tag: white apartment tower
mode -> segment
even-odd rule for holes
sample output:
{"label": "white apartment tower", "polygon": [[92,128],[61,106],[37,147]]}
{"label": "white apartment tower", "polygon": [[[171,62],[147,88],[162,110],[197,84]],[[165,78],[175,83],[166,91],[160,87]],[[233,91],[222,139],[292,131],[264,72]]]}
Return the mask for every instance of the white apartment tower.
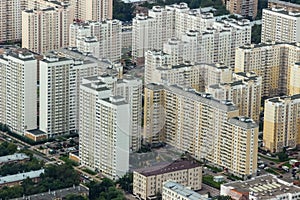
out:
{"label": "white apartment tower", "polygon": [[61,58],[56,56],[46,56],[40,63],[40,79],[44,81],[40,81],[40,130],[48,134],[49,137],[53,137],[59,135],[68,134],[76,131],[76,72],[73,68],[74,62],[72,59],[65,58]]}
{"label": "white apartment tower", "polygon": [[262,23],[261,42],[265,43],[271,41],[288,43],[293,42],[300,42],[300,12],[296,11],[287,11],[283,8],[269,8],[267,9],[263,9]]}
{"label": "white apartment tower", "polygon": [[69,40],[70,46],[77,47],[79,51],[83,52],[84,48],[82,47],[86,47],[94,46],[98,41],[98,51],[91,52],[95,57],[108,59],[113,62],[121,60],[122,40],[122,25],[121,21],[117,20],[106,20],[101,22],[90,21],[82,22],[75,22],[69,26]]}
{"label": "white apartment tower", "polygon": [[0,118],[0,122],[7,125],[12,131],[18,134],[23,135],[26,130],[37,129],[37,61],[30,52],[22,51],[18,52],[12,52],[5,54],[0,57],[0,69],[1,73],[0,78],[0,107],[1,111]]}
{"label": "white apartment tower", "polygon": [[97,64],[90,61],[77,60],[65,57],[60,57],[56,55],[46,55],[40,63],[40,81],[40,92],[40,130],[48,134],[49,137],[75,132],[78,130],[79,122],[79,87],[83,78],[89,76],[97,75],[98,71],[98,67]]}
{"label": "white apartment tower", "polygon": [[123,176],[129,169],[129,146],[130,116],[129,105],[122,96],[112,96],[111,90],[104,83],[98,80],[89,81],[87,78],[80,87],[80,125],[79,130],[80,140],[79,149],[80,163],[94,170],[98,170],[105,175],[113,179],[117,179]]}
{"label": "white apartment tower", "polygon": [[211,13],[203,13],[200,9],[190,10],[185,3],[181,3],[164,7],[155,6],[149,11],[149,15],[138,14],[133,20],[132,43],[132,54],[134,59],[139,62],[145,57],[145,53],[149,50],[156,50],[164,48],[164,52],[165,52],[173,56],[181,57],[181,59],[194,62],[203,62],[207,63],[218,62],[223,62],[229,66],[233,66],[234,62],[234,49],[237,47],[251,42],[251,26],[248,20],[237,21],[232,19],[223,20],[220,22],[215,21]]}

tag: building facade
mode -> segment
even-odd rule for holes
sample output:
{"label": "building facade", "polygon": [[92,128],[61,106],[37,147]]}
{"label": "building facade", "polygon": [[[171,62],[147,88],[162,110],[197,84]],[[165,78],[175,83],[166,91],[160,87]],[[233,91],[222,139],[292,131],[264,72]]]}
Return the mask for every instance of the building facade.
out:
{"label": "building facade", "polygon": [[0,19],[1,17],[0,26],[0,43],[6,42],[11,41],[9,42],[21,41],[22,35],[22,12],[26,7],[26,0],[13,0],[11,1],[1,1],[0,6]]}
{"label": "building facade", "polygon": [[296,145],[300,144],[300,128],[299,124],[300,120],[300,95],[299,94],[291,96],[276,97],[265,100],[264,119],[264,123],[263,138],[264,144],[266,149],[270,150],[272,152],[281,152],[284,148],[289,147],[287,148],[292,148],[296,147]]}
{"label": "building facade", "polygon": [[75,5],[74,6],[74,18],[80,20],[84,21],[89,20],[96,21],[100,22],[107,19],[112,19],[113,17],[113,1],[111,0],[71,0],[71,4]]}
{"label": "building facade", "polygon": [[261,42],[265,43],[271,41],[288,43],[295,42],[300,42],[300,11],[288,11],[287,12],[285,8],[270,8],[266,9],[263,9],[262,21]]}
{"label": "building facade", "polygon": [[81,164],[94,170],[97,170],[114,180],[120,178],[129,170],[130,134],[130,109],[129,104],[125,102],[125,98],[121,96],[113,96],[111,91],[106,84],[98,80],[91,81],[86,78],[80,88],[80,120],[79,133],[80,137],[79,144],[79,155]]}
{"label": "building facade", "polygon": [[194,190],[200,190],[202,187],[202,167],[197,162],[186,160],[177,160],[172,163],[161,165],[135,170],[133,173],[133,194],[143,200],[154,198],[158,193],[162,193],[163,191],[164,182],[170,180],[174,180],[182,185],[187,186]]}
{"label": "building facade", "polygon": [[113,62],[120,61],[121,57],[122,43],[122,25],[121,21],[117,20],[106,20],[101,22],[90,21],[80,22],[75,22],[70,25],[70,36],[69,42],[72,47],[77,47],[80,52],[84,52],[82,47],[87,47],[91,46],[95,48],[98,42],[98,47],[97,51],[90,52],[97,58],[104,59],[108,59]]}
{"label": "building facade", "polygon": [[53,137],[59,135],[73,133],[77,132],[79,124],[79,87],[83,78],[88,76],[97,75],[98,71],[98,67],[96,63],[85,61],[54,55],[47,55],[40,62],[40,79],[44,81],[40,81],[40,130],[48,134],[48,137]]}
{"label": "building facade", "polygon": [[213,95],[214,98],[222,100],[226,99],[232,101],[239,109],[239,113],[240,115],[249,117],[254,120],[258,123],[259,121],[260,110],[261,100],[261,96],[262,78],[255,75],[255,73],[236,73],[238,74],[233,74],[233,78],[232,82],[228,83],[221,83],[208,86],[207,92]]}
{"label": "building facade", "polygon": [[68,46],[69,29],[70,21],[70,8],[67,6],[61,5],[63,6],[57,6],[35,9],[26,10],[22,11],[22,47],[30,50],[39,54],[43,54],[51,50],[55,50],[59,48]]}
{"label": "building facade", "polygon": [[[188,8],[186,3],[181,3],[162,7],[156,6],[149,10],[148,16],[139,13],[133,20],[132,43],[132,51],[133,59],[136,61],[145,57],[145,53],[149,50],[166,49],[173,48],[174,40],[178,40],[180,46],[174,49],[178,53],[177,56],[183,57],[184,60],[209,63],[214,62],[223,62],[227,65],[235,61],[231,59],[234,57],[234,48],[247,43],[250,43],[251,35],[251,27],[248,20],[238,21],[226,19],[220,22],[215,21],[212,14],[203,12],[199,9],[192,10]],[[164,43],[171,45],[171,47],[164,47]],[[166,50],[165,53],[172,54]]]}
{"label": "building facade", "polygon": [[[188,152],[198,160],[205,159],[218,166],[223,167],[235,174],[239,176],[251,175],[256,173],[257,165],[256,161],[257,153],[258,127],[251,118],[243,117],[239,117],[239,110],[230,101],[224,100],[216,100],[209,94],[196,92],[190,89],[185,89],[178,86],[168,86],[153,84],[148,84],[145,89],[144,122],[144,141],[152,143],[156,142],[163,141],[177,148],[184,152]],[[242,152],[236,149],[244,149]]]}
{"label": "building facade", "polygon": [[251,17],[249,18],[255,19],[257,15],[258,4],[258,0],[249,0],[251,1],[243,0],[223,0],[223,1],[226,5],[227,10],[232,14],[236,14],[240,15],[244,17]]}
{"label": "building facade", "polygon": [[35,129],[37,128],[37,65],[38,67],[37,61],[32,54],[26,51],[19,51],[15,52],[11,52],[0,56],[0,93],[1,91],[0,100],[0,107],[1,111],[0,118],[0,122],[7,125],[12,131],[18,134],[23,135],[26,130]]}
{"label": "building facade", "polygon": [[255,72],[257,75],[262,77],[262,96],[270,97],[282,94],[290,94],[291,77],[293,81],[292,85],[296,84],[294,82],[293,75],[291,72],[292,68],[294,70],[295,63],[300,61],[300,47],[298,43],[283,44],[271,42],[272,43],[265,43],[258,45],[245,45],[236,49],[235,68],[235,72]]}

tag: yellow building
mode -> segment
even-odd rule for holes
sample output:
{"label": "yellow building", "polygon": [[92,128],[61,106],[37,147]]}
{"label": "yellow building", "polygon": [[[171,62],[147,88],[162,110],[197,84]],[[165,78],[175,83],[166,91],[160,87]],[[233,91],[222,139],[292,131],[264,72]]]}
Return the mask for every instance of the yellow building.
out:
{"label": "yellow building", "polygon": [[300,94],[292,96],[277,97],[269,99],[265,101],[264,120],[263,140],[264,142],[265,148],[273,152],[279,152],[283,150],[283,148],[288,147],[293,148],[300,143]]}
{"label": "yellow building", "polygon": [[298,43],[285,44],[272,42],[256,45],[247,45],[237,48],[236,52],[235,63],[235,72],[255,72],[257,75],[262,77],[262,96],[272,97],[281,94],[289,94],[289,85],[291,73],[291,66],[294,66],[296,62],[300,62],[300,44]]}
{"label": "yellow building", "polygon": [[296,64],[290,67],[289,89],[289,95],[291,95],[300,94],[300,63],[298,62],[299,63],[294,63]]}
{"label": "yellow building", "polygon": [[133,173],[133,194],[141,199],[145,200],[152,199],[156,199],[157,193],[162,193],[163,185],[165,181],[171,180],[175,181],[181,185],[190,187],[193,190],[200,190],[202,187],[202,168],[199,163],[194,161],[184,160],[177,160],[172,163],[166,164],[135,170]]}
{"label": "yellow building", "polygon": [[216,165],[227,169],[238,176],[251,175],[256,173],[258,126],[253,120],[246,117],[239,117],[239,109],[233,105],[231,101],[214,99],[210,94],[197,92],[193,89],[185,89],[178,86],[169,86],[153,84],[149,84],[145,87],[144,126],[144,141],[153,142],[164,141],[182,151],[189,153],[198,160],[205,159]]}

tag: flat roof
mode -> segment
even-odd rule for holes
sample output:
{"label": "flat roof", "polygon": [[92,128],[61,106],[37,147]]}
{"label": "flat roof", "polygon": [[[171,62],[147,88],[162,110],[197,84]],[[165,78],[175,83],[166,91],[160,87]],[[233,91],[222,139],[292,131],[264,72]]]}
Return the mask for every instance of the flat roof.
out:
{"label": "flat roof", "polygon": [[46,135],[48,134],[38,129],[34,129],[32,130],[27,130],[26,132],[30,133],[36,136],[42,135]]}
{"label": "flat roof", "polygon": [[32,171],[24,173],[14,174],[15,175],[10,175],[3,177],[0,178],[0,185],[7,183],[10,183],[24,180],[24,179],[28,178],[33,179],[31,178],[36,178],[40,177],[41,174],[45,172],[45,170],[43,169],[39,169],[41,170]]}
{"label": "flat roof", "polygon": [[182,160],[177,160],[171,163],[163,164],[161,164],[157,165],[146,168],[143,168],[135,170],[137,172],[145,176],[152,176],[161,174],[168,173],[176,171],[185,170],[194,168],[202,166],[197,162],[196,161]]}
{"label": "flat roof", "polygon": [[30,157],[23,153],[16,153],[14,154],[0,157],[0,164],[9,162],[13,161],[17,161],[27,159],[31,158]]}
{"label": "flat roof", "polygon": [[277,178],[275,175],[270,174],[266,174],[261,176],[255,177],[249,180],[243,181],[237,181],[224,184],[222,185],[226,187],[231,187],[231,190],[233,190],[237,192],[246,193],[250,193],[258,199],[275,199],[275,197],[283,194],[290,193],[300,193],[300,187],[295,186],[291,183],[289,183]]}
{"label": "flat roof", "polygon": [[[75,186],[63,189],[56,190],[52,191],[49,190],[48,192],[40,193],[28,196],[25,196],[25,199],[36,200],[46,200],[61,199],[64,197],[65,197],[70,194],[81,194],[85,193],[88,194],[89,190],[88,188],[82,185],[78,185],[80,186]],[[15,198],[12,200],[24,200],[24,197],[20,197],[19,198]]]}
{"label": "flat roof", "polygon": [[211,199],[206,197],[202,195],[201,195],[190,189],[189,189],[178,183],[173,181],[168,181],[164,183],[163,187],[166,188],[167,188],[175,192],[179,195],[184,196],[182,197],[187,197],[187,199],[192,200],[207,200]]}

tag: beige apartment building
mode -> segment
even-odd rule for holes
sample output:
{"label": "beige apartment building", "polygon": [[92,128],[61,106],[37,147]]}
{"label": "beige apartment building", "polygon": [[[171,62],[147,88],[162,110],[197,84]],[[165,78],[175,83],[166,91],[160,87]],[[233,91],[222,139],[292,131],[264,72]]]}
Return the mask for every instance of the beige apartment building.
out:
{"label": "beige apartment building", "polygon": [[291,66],[290,69],[290,76],[289,81],[290,79],[289,88],[289,95],[291,95],[300,94],[300,77],[299,79],[300,75],[300,63],[298,62],[299,63],[295,63],[295,65]]}
{"label": "beige apartment building", "polygon": [[148,84],[145,88],[144,123],[144,141],[152,143],[164,141],[184,152],[188,152],[198,160],[205,159],[216,165],[227,169],[238,176],[251,175],[256,173],[257,165],[256,160],[257,154],[258,126],[252,119],[245,117],[239,117],[239,109],[233,105],[231,101],[214,99],[211,94],[197,92],[193,89],[185,89],[178,86],[170,86],[154,84]]}
{"label": "beige apartment building", "polygon": [[144,200],[151,199],[155,199],[156,195],[163,192],[163,186],[165,181],[171,180],[175,181],[181,185],[189,187],[193,190],[200,190],[202,187],[202,166],[198,163],[194,161],[184,160],[178,160],[167,164],[163,164],[146,168],[138,169],[139,170],[134,170],[133,175],[133,194],[137,197]]}
{"label": "beige apartment building", "polygon": [[259,0],[248,0],[250,1],[244,0],[223,0],[223,1],[225,4],[228,11],[232,14],[236,14],[241,15],[244,17],[249,17],[253,19],[255,19],[257,15],[258,1]]}
{"label": "beige apartment building", "polygon": [[262,78],[255,75],[255,73],[247,73],[241,72],[239,73],[233,74],[233,80],[228,83],[221,83],[208,86],[207,92],[213,95],[214,98],[222,100],[224,99],[231,100],[239,109],[239,113],[240,115],[249,117],[259,123],[259,119],[261,100],[261,96]]}
{"label": "beige apartment building", "polygon": [[[69,40],[70,46],[77,47],[80,52],[84,52],[82,47],[87,47],[92,46],[92,43],[96,48],[98,45],[97,51],[91,51],[92,55],[97,58],[104,59],[108,59],[112,62],[116,62],[120,61],[121,57],[122,43],[122,25],[121,21],[117,20],[105,20],[101,22],[94,21],[76,22],[72,23],[69,28],[69,35],[70,33]],[[84,53],[88,53],[87,51]]]}
{"label": "beige apartment building", "polygon": [[264,123],[263,138],[264,144],[266,149],[270,150],[272,152],[278,152],[282,151],[285,147],[289,148],[293,148],[300,143],[300,99],[300,95],[299,94],[291,96],[276,97],[265,100],[264,119]]}
{"label": "beige apartment building", "polygon": [[295,63],[300,61],[300,48],[299,43],[294,43],[286,44],[271,42],[273,43],[265,43],[257,45],[245,45],[241,47],[237,48],[236,52],[235,65],[235,72],[255,72],[257,75],[262,77],[262,96],[270,97],[282,94],[290,94],[290,88],[291,80],[293,81],[293,85],[300,80],[293,77],[291,70],[295,70]]}
{"label": "beige apartment building", "polygon": [[70,22],[70,11],[68,7],[60,7],[51,7],[36,9],[26,10],[22,12],[22,48],[26,48],[36,53],[43,54],[51,50],[55,50],[62,47],[66,47],[68,44],[69,30],[68,30]]}
{"label": "beige apartment building", "polygon": [[261,42],[266,43],[264,42],[272,41],[289,43],[292,42],[300,42],[300,11],[288,11],[284,8],[278,8],[275,7],[271,8],[263,9],[262,21]]}
{"label": "beige apartment building", "polygon": [[268,0],[268,8],[284,8],[288,11],[300,11],[300,5],[298,4],[293,3],[279,0]]}
{"label": "beige apartment building", "polygon": [[7,1],[9,0],[5,0],[0,2],[0,43],[11,41],[11,42],[20,41],[22,37],[22,23],[21,25],[22,19],[22,12],[26,7],[26,1],[28,0],[15,0]]}
{"label": "beige apartment building", "polygon": [[96,21],[100,22],[107,19],[112,19],[113,17],[113,1],[111,0],[70,0],[71,3],[74,7],[74,18],[83,21],[89,20]]}

